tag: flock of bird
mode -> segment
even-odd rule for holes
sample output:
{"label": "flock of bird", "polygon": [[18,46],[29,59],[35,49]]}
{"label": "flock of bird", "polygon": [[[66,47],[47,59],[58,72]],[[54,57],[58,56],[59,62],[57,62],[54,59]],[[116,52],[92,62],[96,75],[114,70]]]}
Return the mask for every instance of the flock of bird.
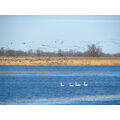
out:
{"label": "flock of bird", "polygon": [[[55,42],[51,45],[53,46],[46,44],[42,44],[39,46],[43,49],[50,48],[57,48],[57,46],[58,44],[60,48],[64,43],[64,41],[62,40],[60,41],[53,41]],[[22,42],[21,44],[26,47],[30,48],[31,50],[32,44],[33,43],[35,42],[33,42]],[[111,42],[119,47],[120,47],[120,40],[114,40],[116,41],[113,40],[111,41],[106,41],[104,42],[110,43],[111,43]],[[4,47],[1,47],[5,49],[10,49],[11,46],[15,44],[12,42],[11,42]],[[77,49],[82,48],[84,51],[85,49],[85,47],[81,47],[80,45],[74,45],[73,48],[79,50]],[[93,41],[96,45],[98,45],[102,44],[102,41],[97,41],[99,42]],[[91,43],[91,41],[84,41],[84,45],[85,44],[87,45]],[[67,50],[69,49],[65,49],[63,50]],[[71,42],[74,43],[74,41]],[[80,43],[82,42],[81,40]]]}
{"label": "flock of bird", "polygon": [[[72,84],[69,82],[68,86],[71,87],[78,87],[83,86],[80,84],[75,81],[74,84]],[[89,85],[85,82],[83,82],[83,85],[85,87],[87,87]],[[62,87],[64,87],[66,85],[61,82],[60,85]]]}

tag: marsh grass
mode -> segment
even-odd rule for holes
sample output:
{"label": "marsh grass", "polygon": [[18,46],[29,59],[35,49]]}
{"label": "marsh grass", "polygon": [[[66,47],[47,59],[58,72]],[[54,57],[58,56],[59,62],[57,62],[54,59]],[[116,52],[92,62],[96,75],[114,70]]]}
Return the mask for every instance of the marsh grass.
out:
{"label": "marsh grass", "polygon": [[6,57],[0,57],[0,65],[19,65],[34,66],[68,66],[83,65],[120,65],[120,58],[114,57],[22,57],[24,56],[18,57],[8,57],[4,56]]}

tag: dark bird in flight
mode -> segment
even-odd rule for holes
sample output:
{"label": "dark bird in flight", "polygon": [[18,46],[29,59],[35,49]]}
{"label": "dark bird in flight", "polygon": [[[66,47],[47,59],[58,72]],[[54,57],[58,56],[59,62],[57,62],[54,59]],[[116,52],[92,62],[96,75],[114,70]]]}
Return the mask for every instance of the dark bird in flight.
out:
{"label": "dark bird in flight", "polygon": [[41,45],[42,46],[50,47],[48,46],[50,45],[43,45],[45,44]]}
{"label": "dark bird in flight", "polygon": [[115,44],[120,44],[120,42],[116,41],[111,41]]}
{"label": "dark bird in flight", "polygon": [[25,42],[21,43],[25,45],[26,43]]}
{"label": "dark bird in flight", "polygon": [[61,44],[65,43],[63,42],[65,41],[61,41]]}

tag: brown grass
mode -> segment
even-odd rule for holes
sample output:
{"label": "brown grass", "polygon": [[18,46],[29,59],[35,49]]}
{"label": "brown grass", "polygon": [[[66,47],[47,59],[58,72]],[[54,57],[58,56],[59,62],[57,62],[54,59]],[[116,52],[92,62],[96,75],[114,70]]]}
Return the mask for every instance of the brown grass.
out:
{"label": "brown grass", "polygon": [[0,57],[0,65],[19,65],[34,66],[65,66],[80,65],[120,65],[120,58],[110,58],[106,57],[108,58],[103,57],[99,58],[95,57],[94,58],[92,57]]}

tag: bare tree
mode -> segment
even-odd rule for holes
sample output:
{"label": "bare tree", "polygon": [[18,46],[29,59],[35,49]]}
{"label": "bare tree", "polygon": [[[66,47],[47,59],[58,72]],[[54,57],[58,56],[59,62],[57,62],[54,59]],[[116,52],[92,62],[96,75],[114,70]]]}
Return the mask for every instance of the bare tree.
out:
{"label": "bare tree", "polygon": [[101,48],[96,46],[95,44],[91,44],[93,45],[88,45],[88,50],[84,52],[77,51],[71,50],[67,51],[63,51],[60,49],[56,52],[49,52],[45,51],[47,52],[38,49],[35,51],[34,51],[31,49],[25,52],[25,51],[20,50],[4,49],[4,48],[3,46],[0,50],[0,56],[41,56],[45,57],[43,56],[50,57],[58,57],[56,56],[61,57],[120,57],[120,53],[113,54],[109,54],[103,53]]}
{"label": "bare tree", "polygon": [[4,56],[5,52],[4,48],[3,46],[0,50],[0,56]]}
{"label": "bare tree", "polygon": [[33,56],[33,50],[31,49],[29,50],[28,50],[27,54],[28,52],[28,56]]}
{"label": "bare tree", "polygon": [[61,57],[63,56],[63,52],[60,48],[58,51],[58,56]]}
{"label": "bare tree", "polygon": [[94,44],[90,45],[88,45],[88,51],[86,53],[89,55],[87,56],[94,57],[98,57],[102,56],[103,52],[102,54],[102,49],[100,47],[96,47],[96,45]]}
{"label": "bare tree", "polygon": [[36,51],[36,55],[39,56],[41,56],[41,52],[38,48]]}
{"label": "bare tree", "polygon": [[7,50],[6,53],[7,56],[16,56],[16,51],[14,50]]}

